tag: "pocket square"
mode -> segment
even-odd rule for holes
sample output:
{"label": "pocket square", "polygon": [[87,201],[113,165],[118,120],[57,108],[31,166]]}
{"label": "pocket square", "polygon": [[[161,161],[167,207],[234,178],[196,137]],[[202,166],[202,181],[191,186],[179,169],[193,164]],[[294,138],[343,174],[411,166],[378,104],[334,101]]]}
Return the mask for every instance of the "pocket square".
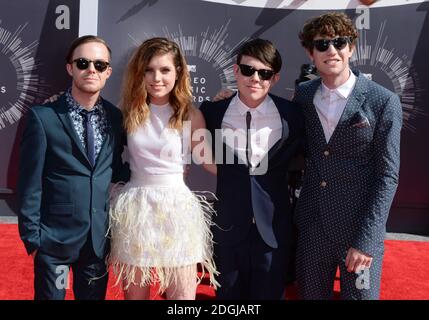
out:
{"label": "pocket square", "polygon": [[367,117],[360,113],[360,112],[356,112],[350,120],[350,126],[358,128],[363,128],[370,127],[370,123]]}

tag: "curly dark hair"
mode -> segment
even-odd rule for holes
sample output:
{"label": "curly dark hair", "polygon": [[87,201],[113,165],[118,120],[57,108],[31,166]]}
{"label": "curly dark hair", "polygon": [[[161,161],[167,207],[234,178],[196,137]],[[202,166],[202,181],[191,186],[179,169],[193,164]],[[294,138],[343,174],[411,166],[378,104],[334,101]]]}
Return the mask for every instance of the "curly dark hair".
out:
{"label": "curly dark hair", "polygon": [[313,50],[313,41],[315,37],[319,35],[323,37],[348,36],[351,38],[351,45],[354,45],[356,40],[358,36],[358,33],[352,21],[346,14],[337,12],[332,12],[310,19],[304,24],[303,29],[299,34],[299,38],[301,41],[302,46],[309,50],[311,53]]}

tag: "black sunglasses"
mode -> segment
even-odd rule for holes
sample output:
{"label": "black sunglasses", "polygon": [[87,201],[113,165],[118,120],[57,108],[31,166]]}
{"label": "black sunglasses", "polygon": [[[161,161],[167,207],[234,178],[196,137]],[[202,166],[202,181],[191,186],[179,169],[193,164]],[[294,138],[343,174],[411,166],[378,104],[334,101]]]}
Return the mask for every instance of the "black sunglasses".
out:
{"label": "black sunglasses", "polygon": [[95,61],[84,58],[78,58],[74,60],[71,62],[75,62],[78,69],[83,70],[87,69],[89,67],[90,63],[93,63],[94,64],[94,68],[99,72],[104,72],[110,64],[111,63],[101,60],[95,60]]}
{"label": "black sunglasses", "polygon": [[254,68],[251,66],[244,64],[239,64],[239,67],[242,74],[247,77],[253,76],[255,73],[256,71],[258,74],[260,79],[265,80],[270,80],[273,76],[276,73],[272,70],[264,69],[260,69],[258,70]]}
{"label": "black sunglasses", "polygon": [[327,51],[330,45],[333,44],[333,45],[337,50],[341,50],[346,47],[346,46],[349,42],[350,45],[352,41],[351,37],[345,36],[343,37],[339,37],[332,39],[323,39],[315,40],[312,42],[314,47],[320,52],[322,52]]}

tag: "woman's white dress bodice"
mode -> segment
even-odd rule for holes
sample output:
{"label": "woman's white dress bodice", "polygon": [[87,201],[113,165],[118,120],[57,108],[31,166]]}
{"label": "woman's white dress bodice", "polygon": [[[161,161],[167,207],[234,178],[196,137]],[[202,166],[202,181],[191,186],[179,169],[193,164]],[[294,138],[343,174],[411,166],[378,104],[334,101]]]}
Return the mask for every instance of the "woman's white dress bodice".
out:
{"label": "woman's white dress bodice", "polygon": [[128,135],[128,148],[132,177],[150,175],[168,175],[183,174],[183,165],[182,134],[176,129],[168,128],[168,123],[173,111],[172,107],[168,104],[159,106],[159,105],[150,104],[150,118],[133,133]]}

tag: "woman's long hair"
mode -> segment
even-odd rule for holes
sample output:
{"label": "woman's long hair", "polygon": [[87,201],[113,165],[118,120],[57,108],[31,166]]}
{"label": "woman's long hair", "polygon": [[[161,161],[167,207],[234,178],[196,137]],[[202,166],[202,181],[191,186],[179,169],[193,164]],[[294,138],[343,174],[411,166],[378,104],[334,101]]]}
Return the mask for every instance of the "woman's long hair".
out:
{"label": "woman's long hair", "polygon": [[192,96],[189,73],[185,59],[180,49],[176,43],[165,38],[157,37],[144,41],[136,50],[129,63],[124,77],[121,101],[120,105],[123,112],[124,120],[124,127],[127,133],[133,133],[142,124],[148,119],[150,111],[149,107],[150,99],[147,92],[144,79],[145,71],[152,58],[158,55],[163,55],[169,53],[172,55],[177,75],[177,79],[173,89],[170,93],[169,98],[169,102],[174,111],[169,121],[169,127],[177,129],[182,129],[183,121],[187,120],[192,104]]}

